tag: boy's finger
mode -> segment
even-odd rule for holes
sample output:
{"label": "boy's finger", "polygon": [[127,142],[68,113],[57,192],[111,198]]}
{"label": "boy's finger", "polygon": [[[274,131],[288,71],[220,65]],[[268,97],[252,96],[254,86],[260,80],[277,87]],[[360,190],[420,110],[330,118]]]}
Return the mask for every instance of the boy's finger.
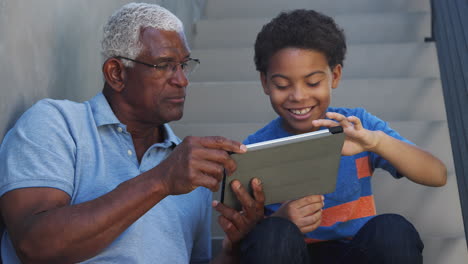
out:
{"label": "boy's finger", "polygon": [[358,117],[354,116],[349,116],[348,119],[348,121],[352,122],[354,125],[354,127],[358,130],[363,128],[361,121]]}
{"label": "boy's finger", "polygon": [[339,123],[335,121],[331,120],[321,119],[319,120],[313,120],[312,123],[315,127],[332,127],[339,126]]}
{"label": "boy's finger", "polygon": [[327,112],[326,115],[327,117],[335,120],[339,122],[344,128],[350,126],[351,124],[344,115],[338,113],[332,112]]}
{"label": "boy's finger", "polygon": [[311,204],[318,203],[322,204],[324,199],[323,200],[323,195],[309,195],[311,196],[306,196],[297,200],[296,199],[295,206],[296,208],[300,208]]}

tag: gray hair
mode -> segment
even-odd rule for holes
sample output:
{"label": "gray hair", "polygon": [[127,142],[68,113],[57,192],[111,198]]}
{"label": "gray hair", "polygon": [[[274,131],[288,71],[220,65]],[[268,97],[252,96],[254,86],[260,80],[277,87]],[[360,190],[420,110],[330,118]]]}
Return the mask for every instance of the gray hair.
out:
{"label": "gray hair", "polygon": [[[125,5],[114,13],[109,19],[103,29],[103,38],[101,44],[103,57],[104,61],[112,57],[120,56],[128,57],[134,59],[141,53],[143,46],[139,40],[141,29],[148,27],[152,27],[160,30],[173,31],[180,33],[186,43],[182,22],[176,16],[166,9],[156,4],[138,3],[130,3]],[[133,66],[133,62],[123,60],[124,66]]]}

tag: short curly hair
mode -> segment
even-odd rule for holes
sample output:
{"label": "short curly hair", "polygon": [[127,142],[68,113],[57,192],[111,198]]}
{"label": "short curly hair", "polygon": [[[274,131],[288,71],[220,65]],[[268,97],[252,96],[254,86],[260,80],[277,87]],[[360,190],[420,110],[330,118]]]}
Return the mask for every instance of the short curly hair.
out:
{"label": "short curly hair", "polygon": [[326,57],[330,68],[334,68],[338,64],[343,65],[346,51],[346,42],[343,30],[336,24],[332,18],[313,10],[300,9],[281,13],[264,26],[257,36],[255,44],[255,52],[254,59],[257,71],[263,73],[267,72],[270,59],[277,51],[286,48],[298,48],[322,52]]}

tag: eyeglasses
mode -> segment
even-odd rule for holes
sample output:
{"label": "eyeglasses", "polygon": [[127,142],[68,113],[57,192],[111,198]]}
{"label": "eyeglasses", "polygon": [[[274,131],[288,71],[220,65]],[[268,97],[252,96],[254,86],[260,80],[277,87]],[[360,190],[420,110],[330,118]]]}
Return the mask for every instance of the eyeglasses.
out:
{"label": "eyeglasses", "polygon": [[192,73],[193,73],[200,63],[200,59],[189,58],[186,60],[180,63],[171,61],[167,61],[156,64],[156,65],[143,62],[125,57],[121,56],[115,56],[117,57],[115,58],[128,60],[137,63],[156,69],[161,75],[162,78],[162,76],[166,77],[170,77],[175,74],[177,70],[177,66],[181,65],[180,66],[186,77],[187,77]]}

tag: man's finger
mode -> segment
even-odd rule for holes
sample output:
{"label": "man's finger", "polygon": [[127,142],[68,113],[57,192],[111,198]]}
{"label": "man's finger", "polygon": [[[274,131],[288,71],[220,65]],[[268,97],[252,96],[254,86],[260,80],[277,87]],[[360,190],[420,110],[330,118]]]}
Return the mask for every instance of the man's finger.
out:
{"label": "man's finger", "polygon": [[205,147],[210,148],[221,149],[229,152],[240,153],[244,153],[248,150],[247,149],[245,145],[239,142],[231,140],[228,139],[220,136],[213,136],[209,137],[204,137],[200,138],[200,144]]}
{"label": "man's finger", "polygon": [[251,214],[255,214],[256,208],[256,202],[246,189],[238,180],[233,180],[230,185],[236,196],[239,201],[244,209],[245,213],[248,217],[253,215]]}
{"label": "man's finger", "polygon": [[198,160],[196,164],[194,169],[200,171],[200,172],[206,174],[204,175],[210,176],[214,178],[218,181],[222,180],[224,170],[223,166],[217,163],[209,161],[203,160]]}
{"label": "man's finger", "polygon": [[226,218],[231,222],[236,225],[238,225],[241,221],[242,216],[239,212],[234,209],[227,206],[217,201],[213,201],[212,204],[213,208],[222,215]]}
{"label": "man's finger", "polygon": [[197,186],[202,186],[207,188],[214,192],[218,191],[220,186],[220,180],[216,179],[216,178],[203,173],[204,172],[199,172],[198,176],[193,180],[193,185]]}
{"label": "man's finger", "polygon": [[221,214],[218,218],[218,223],[221,227],[226,235],[230,241],[232,241],[236,242],[240,240],[242,236],[240,232],[233,223],[226,218],[222,215]]}
{"label": "man's finger", "polygon": [[257,178],[253,178],[251,182],[252,190],[253,188],[253,193],[254,197],[257,202],[258,205],[259,203],[262,207],[264,206],[265,198],[265,197],[261,180]]}

